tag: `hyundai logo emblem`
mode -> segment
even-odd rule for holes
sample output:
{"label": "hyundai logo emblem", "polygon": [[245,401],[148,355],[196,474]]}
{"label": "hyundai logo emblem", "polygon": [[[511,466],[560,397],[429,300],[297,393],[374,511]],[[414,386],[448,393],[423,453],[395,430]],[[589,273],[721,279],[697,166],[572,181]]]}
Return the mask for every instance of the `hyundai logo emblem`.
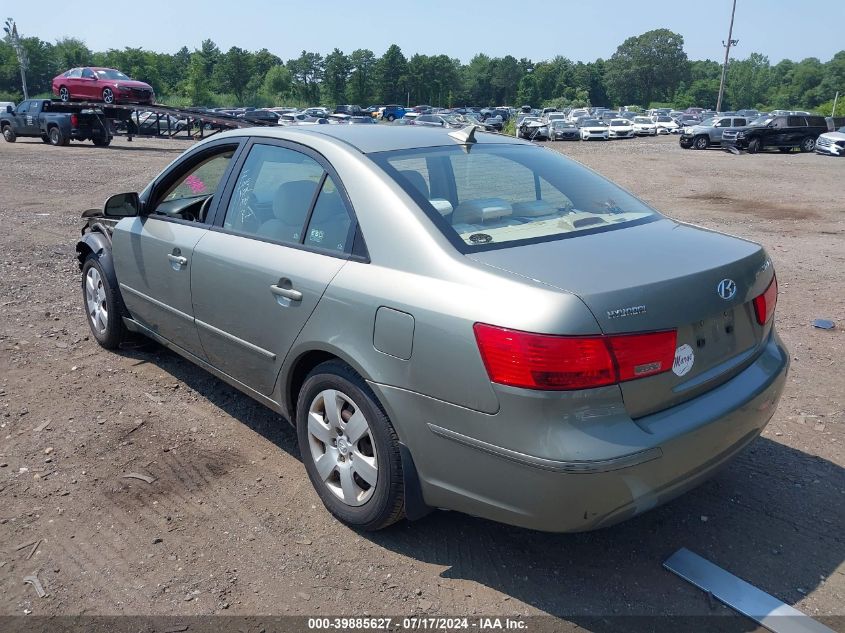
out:
{"label": "hyundai logo emblem", "polygon": [[724,300],[728,301],[734,297],[737,289],[736,284],[732,279],[724,279],[717,285],[717,294]]}

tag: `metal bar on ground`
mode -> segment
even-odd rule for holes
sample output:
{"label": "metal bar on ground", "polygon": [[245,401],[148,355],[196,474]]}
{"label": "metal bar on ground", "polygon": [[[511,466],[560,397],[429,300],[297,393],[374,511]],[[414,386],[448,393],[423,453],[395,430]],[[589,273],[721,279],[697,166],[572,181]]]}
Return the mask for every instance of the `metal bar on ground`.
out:
{"label": "metal bar on ground", "polygon": [[743,615],[747,616],[775,633],[835,633],[830,629],[801,612],[685,548],[681,548],[663,563],[664,568],[674,573]]}

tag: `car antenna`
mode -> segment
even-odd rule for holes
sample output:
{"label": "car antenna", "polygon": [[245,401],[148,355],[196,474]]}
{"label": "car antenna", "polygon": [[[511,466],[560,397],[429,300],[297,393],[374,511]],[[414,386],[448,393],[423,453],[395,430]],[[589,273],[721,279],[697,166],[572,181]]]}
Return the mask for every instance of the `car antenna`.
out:
{"label": "car antenna", "polygon": [[477,142],[475,138],[475,132],[478,126],[471,124],[465,127],[448,133],[449,136],[459,141],[463,145],[467,146],[465,150],[469,150],[469,146]]}

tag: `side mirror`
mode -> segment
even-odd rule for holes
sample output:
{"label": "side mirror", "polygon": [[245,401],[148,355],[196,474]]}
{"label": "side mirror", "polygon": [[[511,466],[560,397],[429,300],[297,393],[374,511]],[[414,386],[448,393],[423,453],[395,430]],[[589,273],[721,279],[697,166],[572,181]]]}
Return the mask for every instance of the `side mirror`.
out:
{"label": "side mirror", "polygon": [[103,209],[103,215],[107,217],[114,217],[119,218],[136,216],[140,214],[141,205],[138,192],[116,194],[108,198],[105,203]]}
{"label": "side mirror", "polygon": [[15,113],[14,112],[14,110],[13,106],[9,105],[7,105],[6,108],[6,113],[11,114]]}

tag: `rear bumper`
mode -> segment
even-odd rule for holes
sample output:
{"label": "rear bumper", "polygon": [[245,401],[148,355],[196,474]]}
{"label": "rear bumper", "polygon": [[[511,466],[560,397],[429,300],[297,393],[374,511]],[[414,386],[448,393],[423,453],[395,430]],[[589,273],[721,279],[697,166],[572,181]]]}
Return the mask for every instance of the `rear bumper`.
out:
{"label": "rear bumper", "polygon": [[558,532],[584,531],[609,526],[660,505],[704,481],[759,434],[772,416],[782,392],[789,364],[788,352],[774,333],[760,354],[743,372],[705,394],[667,410],[635,420],[628,418],[615,387],[593,390],[588,401],[576,392],[554,395],[501,388],[498,392],[501,408],[495,415],[484,414],[400,389],[376,384],[372,385],[414,458],[426,504],[533,529]]}

